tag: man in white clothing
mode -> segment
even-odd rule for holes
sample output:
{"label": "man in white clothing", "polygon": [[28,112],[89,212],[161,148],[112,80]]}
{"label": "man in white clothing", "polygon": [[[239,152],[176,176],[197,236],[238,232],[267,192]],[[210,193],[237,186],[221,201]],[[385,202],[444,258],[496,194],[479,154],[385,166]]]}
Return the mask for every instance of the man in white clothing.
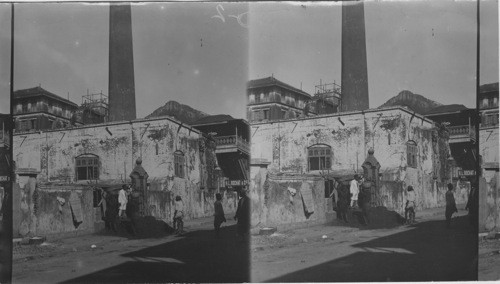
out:
{"label": "man in white clothing", "polygon": [[360,177],[357,173],[356,175],[355,173],[354,178],[350,183],[351,202],[350,206],[354,208],[357,204],[358,197],[359,193],[359,183]]}

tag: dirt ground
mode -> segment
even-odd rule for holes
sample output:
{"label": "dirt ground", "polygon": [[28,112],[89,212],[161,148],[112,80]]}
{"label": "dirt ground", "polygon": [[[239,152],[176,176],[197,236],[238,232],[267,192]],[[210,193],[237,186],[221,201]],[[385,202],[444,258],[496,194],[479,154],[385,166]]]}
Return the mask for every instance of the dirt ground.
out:
{"label": "dirt ground", "polygon": [[[151,221],[152,231],[144,230],[134,237],[121,230],[117,235],[112,234],[90,235],[48,242],[38,245],[15,245],[13,259],[13,283],[65,283],[182,282],[319,282],[401,281],[476,280],[477,246],[467,220],[466,211],[462,210],[455,216],[451,229],[446,229],[442,209],[436,209],[426,215],[417,213],[417,224],[410,226],[394,225],[394,221],[362,226],[353,222],[347,226],[336,221],[331,224],[314,226],[279,232],[269,236],[252,235],[250,250],[248,244],[236,237],[235,221],[229,219],[219,238],[215,238],[211,217],[194,225],[188,225],[186,234],[179,237],[170,234]],[[490,277],[495,271],[495,264],[488,263],[486,270]],[[384,218],[392,216],[381,211],[379,216]],[[484,247],[495,250],[491,242]]]}
{"label": "dirt ground", "polygon": [[475,235],[469,225],[465,210],[460,210],[453,220],[451,229],[446,229],[443,213],[437,209],[435,213],[419,218],[417,212],[417,224],[410,226],[385,226],[381,228],[354,226],[347,227],[335,222],[330,225],[321,225],[275,233],[269,236],[252,236],[252,271],[251,278],[253,282],[312,282],[415,281],[435,281],[476,280],[476,260],[477,246],[474,241]]}
{"label": "dirt ground", "polygon": [[115,283],[134,282],[138,283],[155,282],[244,282],[249,280],[249,262],[248,243],[236,237],[235,222],[228,219],[228,224],[222,228],[220,237],[216,239],[211,219],[206,222],[195,227],[186,227],[187,233],[182,236],[176,236],[169,234],[161,234],[154,237],[141,237],[105,235],[91,235],[45,243],[41,245],[19,245],[15,247],[13,263],[13,283]]}
{"label": "dirt ground", "polygon": [[478,280],[485,281],[500,280],[500,239],[483,239],[479,241],[479,259],[478,276]]}

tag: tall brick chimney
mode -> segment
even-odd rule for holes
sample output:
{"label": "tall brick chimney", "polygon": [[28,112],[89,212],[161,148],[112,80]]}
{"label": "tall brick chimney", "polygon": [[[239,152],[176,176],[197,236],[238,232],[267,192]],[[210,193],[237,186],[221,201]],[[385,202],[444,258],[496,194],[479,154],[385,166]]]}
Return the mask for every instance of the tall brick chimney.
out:
{"label": "tall brick chimney", "polygon": [[136,116],[135,87],[134,78],[133,48],[132,37],[131,8],[130,3],[125,4],[122,3],[118,4],[110,4],[109,45],[109,92],[109,121],[135,120]]}
{"label": "tall brick chimney", "polygon": [[342,47],[341,78],[342,110],[347,111],[364,110],[369,108],[368,85],[366,47],[364,11],[364,5],[362,1],[344,1],[342,4]]}

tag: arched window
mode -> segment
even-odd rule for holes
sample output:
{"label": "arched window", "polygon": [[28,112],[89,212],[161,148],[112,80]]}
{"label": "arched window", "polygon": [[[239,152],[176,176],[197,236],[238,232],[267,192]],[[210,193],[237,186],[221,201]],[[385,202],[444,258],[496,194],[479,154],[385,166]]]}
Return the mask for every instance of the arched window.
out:
{"label": "arched window", "polygon": [[175,151],[174,154],[174,162],[175,172],[175,176],[183,178],[184,177],[185,159],[183,152],[179,151]]}
{"label": "arched window", "polygon": [[417,168],[417,167],[418,148],[416,142],[412,140],[411,140],[407,142],[407,165],[408,167]]}
{"label": "arched window", "polygon": [[332,154],[330,146],[323,144],[319,144],[308,147],[308,171],[319,170],[325,170],[331,168],[331,158]]}
{"label": "arched window", "polygon": [[77,181],[80,180],[95,180],[99,179],[99,157],[95,155],[91,154],[84,154],[75,158],[76,170],[76,174],[75,176]]}

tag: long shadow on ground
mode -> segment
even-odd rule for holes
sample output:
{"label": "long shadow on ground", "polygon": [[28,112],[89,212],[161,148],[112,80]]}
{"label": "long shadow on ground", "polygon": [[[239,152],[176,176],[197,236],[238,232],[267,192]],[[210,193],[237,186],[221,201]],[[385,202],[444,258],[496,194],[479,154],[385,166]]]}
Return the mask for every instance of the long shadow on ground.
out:
{"label": "long shadow on ground", "polygon": [[216,238],[213,230],[202,230],[189,232],[175,240],[166,242],[162,244],[122,255],[131,259],[122,264],[63,282],[66,283],[116,283],[133,282],[137,283],[152,282],[245,282],[249,281],[249,269],[250,265],[249,244],[236,237],[236,226],[229,226],[221,229],[220,238]]}
{"label": "long shadow on ground", "polygon": [[413,229],[392,235],[357,244],[352,246],[364,250],[350,255],[291,273],[270,280],[267,282],[358,282],[407,281],[438,281],[477,280],[477,242],[468,222],[467,216],[453,218],[452,228],[447,229],[444,221],[429,221],[416,224]]}

